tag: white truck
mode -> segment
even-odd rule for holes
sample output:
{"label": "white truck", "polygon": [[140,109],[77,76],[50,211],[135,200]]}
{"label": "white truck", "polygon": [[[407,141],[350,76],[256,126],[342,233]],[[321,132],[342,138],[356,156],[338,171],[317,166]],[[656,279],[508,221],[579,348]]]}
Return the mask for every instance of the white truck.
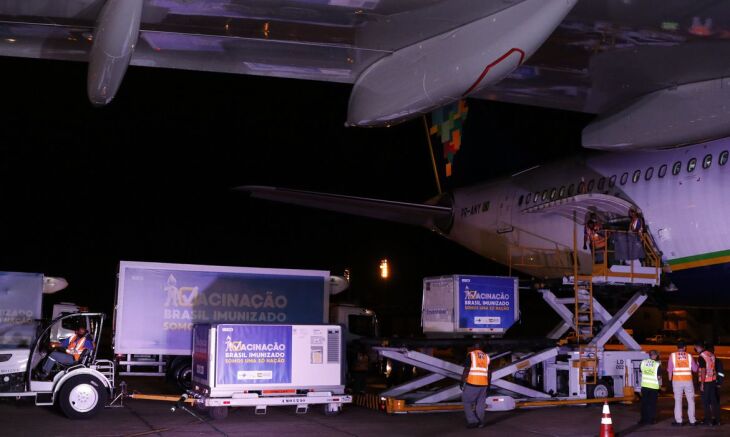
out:
{"label": "white truck", "polygon": [[267,406],[295,405],[297,413],[305,413],[310,405],[323,405],[325,414],[338,414],[343,404],[353,401],[351,396],[344,394],[343,375],[344,351],[342,327],[335,325],[267,325],[245,324],[204,324],[193,327],[193,360],[192,393],[198,407],[207,408],[212,418],[226,417],[229,407],[253,406],[257,414],[265,414]]}
{"label": "white truck", "polygon": [[[221,322],[326,323],[330,314],[345,325],[351,322],[366,332],[368,325],[377,333],[377,320],[372,312],[350,305],[329,307],[329,296],[332,290],[341,288],[341,281],[335,279],[334,286],[328,272],[121,262],[116,306],[114,350],[125,369],[148,366],[153,367],[152,375],[164,374],[168,364],[177,359],[178,381],[188,383],[192,370],[192,326],[200,322]],[[64,281],[34,273],[0,272],[0,397],[33,397],[38,406],[58,405],[65,414],[72,418],[86,418],[95,415],[115,394],[115,361],[97,358],[105,317],[102,313],[78,312],[83,308],[67,303],[54,306],[54,318],[49,324],[41,321],[42,292],[56,292]],[[84,326],[95,347],[81,355],[77,361],[68,366],[56,364],[49,377],[43,377],[39,371],[45,359],[54,349],[53,343],[71,336],[77,326]],[[369,334],[361,331],[349,335]]]}
{"label": "white truck", "polygon": [[330,305],[330,296],[348,288],[344,278],[334,277],[327,271],[195,265],[121,261],[119,271],[115,313],[114,349],[117,355],[120,375],[166,376],[183,389],[190,389],[192,342],[192,326],[201,323],[261,323],[312,324],[331,323],[345,326],[345,343],[357,337],[376,337],[378,333],[377,319],[374,312],[357,306],[345,304]]}

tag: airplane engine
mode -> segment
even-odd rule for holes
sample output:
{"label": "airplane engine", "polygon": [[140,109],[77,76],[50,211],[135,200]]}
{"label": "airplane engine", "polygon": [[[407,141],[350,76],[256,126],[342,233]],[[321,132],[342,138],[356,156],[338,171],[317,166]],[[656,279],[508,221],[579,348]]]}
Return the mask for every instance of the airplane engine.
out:
{"label": "airplane engine", "polygon": [[397,123],[463,98],[491,84],[498,82],[511,73],[536,51],[562,21],[575,4],[577,0],[546,1],[540,0],[525,0],[486,17],[471,22],[455,29],[398,50],[374,63],[360,75],[354,85],[349,103],[347,124],[351,126],[379,126]]}

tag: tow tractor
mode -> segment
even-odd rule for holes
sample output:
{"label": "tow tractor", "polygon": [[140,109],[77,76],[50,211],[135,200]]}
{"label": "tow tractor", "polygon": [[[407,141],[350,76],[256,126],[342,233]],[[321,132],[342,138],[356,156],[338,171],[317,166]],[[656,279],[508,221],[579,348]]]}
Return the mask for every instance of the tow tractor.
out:
{"label": "tow tractor", "polygon": [[[92,417],[107,405],[107,401],[114,396],[114,364],[111,360],[97,359],[105,314],[99,313],[83,312],[63,315],[53,320],[45,326],[37,325],[36,334],[28,348],[19,348],[0,351],[0,397],[33,397],[37,406],[50,406],[57,404],[67,417],[75,419],[84,419]],[[94,345],[94,349],[85,349],[77,361],[67,366],[57,363],[47,378],[40,378],[40,369],[47,356],[54,350],[49,346],[54,339],[51,333],[63,332],[78,326],[85,326]]]}

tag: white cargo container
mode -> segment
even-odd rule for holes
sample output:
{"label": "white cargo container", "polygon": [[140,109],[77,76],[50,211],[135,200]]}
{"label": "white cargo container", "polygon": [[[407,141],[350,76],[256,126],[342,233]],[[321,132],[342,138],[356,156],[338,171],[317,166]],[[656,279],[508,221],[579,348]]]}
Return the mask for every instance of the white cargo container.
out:
{"label": "white cargo container", "polygon": [[309,405],[324,404],[326,413],[333,414],[339,412],[343,403],[351,402],[351,396],[344,395],[342,327],[335,325],[273,325],[251,324],[200,324],[193,327],[193,361],[192,392],[198,405],[213,408],[210,412],[214,418],[226,417],[228,406],[253,406],[258,414],[264,414],[268,405],[295,405],[300,413],[306,412]]}
{"label": "white cargo container", "polygon": [[422,326],[424,333],[443,333],[450,334],[463,333],[502,334],[519,320],[519,304],[518,279],[513,277],[480,276],[472,275],[450,275],[446,276],[424,278],[423,283]]}

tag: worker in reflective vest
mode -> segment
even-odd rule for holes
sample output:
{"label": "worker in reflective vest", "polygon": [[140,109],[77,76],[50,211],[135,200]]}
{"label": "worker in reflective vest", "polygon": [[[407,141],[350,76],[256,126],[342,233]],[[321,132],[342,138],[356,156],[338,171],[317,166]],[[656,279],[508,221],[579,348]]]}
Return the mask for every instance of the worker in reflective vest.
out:
{"label": "worker in reflective vest", "polygon": [[94,350],[93,342],[88,338],[86,328],[80,325],[75,331],[74,335],[63,340],[59,343],[52,343],[51,346],[57,349],[50,354],[43,365],[41,374],[39,375],[40,379],[46,379],[57,362],[66,366],[73,364],[78,360],[85,349]]}
{"label": "worker in reflective vest", "polygon": [[476,343],[468,350],[467,359],[462,376],[462,400],[464,407],[466,418],[468,428],[485,427],[484,419],[486,404],[486,399],[489,380],[489,372],[488,372],[490,360],[488,355],[482,349],[481,344]]}
{"label": "worker in reflective vest", "polygon": [[694,347],[698,355],[699,379],[701,395],[703,403],[704,419],[701,423],[708,425],[715,426],[719,425],[720,412],[719,409],[719,402],[717,392],[716,358],[714,354],[707,350],[702,342],[697,342]]}
{"label": "worker in reflective vest", "polygon": [[640,366],[641,374],[641,418],[638,424],[645,425],[653,424],[655,423],[658,394],[661,384],[661,378],[659,375],[660,362],[658,361],[659,353],[655,350],[649,351],[649,358],[642,361]]}
{"label": "worker in reflective vest", "polygon": [[688,407],[688,418],[691,425],[696,425],[695,410],[694,389],[692,373],[697,371],[697,364],[692,355],[686,352],[686,344],[681,340],[677,345],[677,351],[670,354],[668,362],[667,372],[672,385],[675,403],[674,408],[675,421],[671,424],[674,426],[681,426],[684,424],[682,410],[683,394],[686,398]]}
{"label": "worker in reflective vest", "polygon": [[604,253],[606,246],[606,242],[605,231],[603,230],[600,222],[596,221],[593,225],[593,231],[591,234],[591,240],[592,246],[594,253],[594,263],[599,264],[603,264],[604,260]]}

